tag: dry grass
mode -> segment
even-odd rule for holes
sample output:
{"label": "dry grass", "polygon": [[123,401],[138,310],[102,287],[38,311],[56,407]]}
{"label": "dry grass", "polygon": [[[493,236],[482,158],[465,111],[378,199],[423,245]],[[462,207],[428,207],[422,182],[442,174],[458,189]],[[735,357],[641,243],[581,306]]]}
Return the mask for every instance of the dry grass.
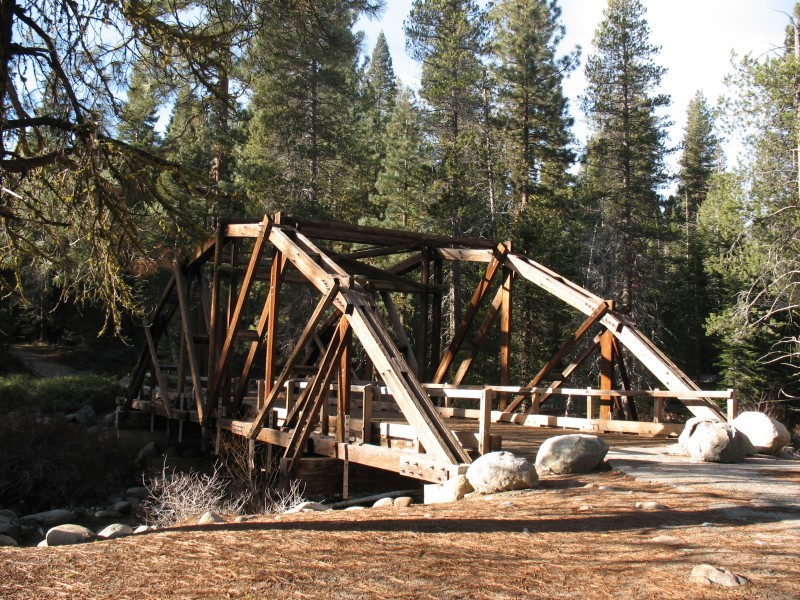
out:
{"label": "dry grass", "polygon": [[[684,493],[665,486],[639,483],[613,472],[598,475],[546,479],[542,490],[469,500],[458,504],[349,512],[304,513],[210,526],[187,526],[111,541],[60,548],[0,549],[0,595],[7,599],[84,598],[440,598],[664,598],[800,598],[800,512],[756,507],[746,498],[703,492]],[[725,567],[750,579],[750,585],[734,589],[699,586],[686,581],[693,566],[702,563]],[[640,511],[633,507],[639,501],[656,501],[668,507],[665,511]]]}

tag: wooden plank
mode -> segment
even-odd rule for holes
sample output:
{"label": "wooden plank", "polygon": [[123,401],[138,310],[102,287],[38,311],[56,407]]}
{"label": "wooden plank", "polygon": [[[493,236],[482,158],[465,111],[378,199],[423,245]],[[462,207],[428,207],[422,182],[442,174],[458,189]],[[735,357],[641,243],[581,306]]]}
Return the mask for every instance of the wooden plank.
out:
{"label": "wooden plank", "polygon": [[435,253],[440,257],[446,260],[455,260],[473,262],[490,262],[494,254],[494,250],[489,248],[483,249],[462,249],[442,247],[435,249]]}
{"label": "wooden plank", "polygon": [[156,347],[150,331],[150,327],[144,327],[145,338],[151,360],[152,368],[159,387],[164,408],[167,417],[171,419],[171,409],[169,399],[169,390],[167,382],[164,378],[159,364]]}
{"label": "wooden plank", "polygon": [[193,339],[190,310],[182,271],[180,266],[176,260],[173,264],[174,279],[181,319],[182,331],[186,341],[188,359],[193,386],[193,393],[197,412],[202,424],[207,423],[209,412],[203,398],[200,368],[195,345]]}
{"label": "wooden plank", "polygon": [[476,288],[466,312],[453,338],[440,363],[432,380],[433,383],[440,383],[444,380],[449,369],[464,340],[468,329],[475,317],[479,308],[489,289],[490,284],[501,267],[507,252],[505,245],[499,243],[491,260],[487,265],[486,272]]}

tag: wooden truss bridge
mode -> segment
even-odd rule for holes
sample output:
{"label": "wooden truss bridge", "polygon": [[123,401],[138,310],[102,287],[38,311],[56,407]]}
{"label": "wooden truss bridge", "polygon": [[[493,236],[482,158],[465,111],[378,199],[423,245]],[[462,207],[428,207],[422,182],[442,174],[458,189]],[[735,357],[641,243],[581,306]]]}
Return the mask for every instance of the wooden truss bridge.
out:
{"label": "wooden truss bridge", "polygon": [[[145,343],[133,372],[124,408],[148,411],[178,424],[197,423],[210,441],[212,432],[225,430],[263,444],[280,456],[281,474],[291,476],[305,456],[321,456],[390,471],[427,482],[441,482],[463,471],[475,456],[499,446],[491,423],[507,422],[530,426],[562,426],[599,431],[670,434],[679,426],[661,422],[664,398],[676,398],[697,416],[726,419],[716,402],[724,399],[734,406],[732,391],[702,391],[613,305],[500,243],[326,222],[277,214],[258,221],[220,221],[214,236],[191,257],[174,263],[170,278],[144,331]],[[522,387],[511,383],[512,285],[521,278],[537,285],[585,316],[584,322]],[[462,261],[485,263],[485,269],[453,337],[443,346],[443,299],[447,270]],[[492,385],[461,385],[497,320],[500,331],[499,375]],[[664,390],[631,390],[622,355],[623,349],[649,370]],[[580,418],[544,414],[543,404],[557,395],[585,398],[587,416]],[[599,388],[568,388],[571,375],[591,358],[599,361]],[[409,329],[393,296],[414,297],[414,322]],[[653,421],[636,421],[634,397],[653,402]],[[452,418],[475,419],[477,430],[449,427]],[[612,419],[617,410],[627,413],[627,420]]]}

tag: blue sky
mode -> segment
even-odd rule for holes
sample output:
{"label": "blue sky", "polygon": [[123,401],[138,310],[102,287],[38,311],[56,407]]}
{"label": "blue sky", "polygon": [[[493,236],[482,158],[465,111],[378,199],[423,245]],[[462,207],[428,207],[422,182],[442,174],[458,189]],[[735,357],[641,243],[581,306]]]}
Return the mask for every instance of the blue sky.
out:
{"label": "blue sky", "polygon": [[[667,114],[674,123],[670,130],[671,144],[676,144],[681,140],[688,101],[701,89],[712,104],[726,91],[722,80],[731,70],[731,54],[761,56],[773,50],[781,43],[794,6],[794,0],[643,0],[651,30],[651,42],[662,47],[657,61],[668,70],[662,82],[662,92],[671,95],[672,105]],[[561,0],[562,19],[567,31],[563,44],[564,52],[578,44],[582,47],[581,65],[564,84],[565,93],[570,98],[573,115],[576,119],[575,134],[582,143],[588,134],[576,101],[585,86],[583,72],[586,56],[592,52],[592,37],[607,4],[606,0]],[[355,28],[366,32],[364,51],[370,55],[379,31],[383,30],[391,51],[395,71],[405,84],[415,88],[419,85],[419,65],[406,56],[403,23],[413,5],[413,0],[386,0],[386,7],[378,20],[361,19]],[[728,155],[736,153],[736,145],[730,145]]]}

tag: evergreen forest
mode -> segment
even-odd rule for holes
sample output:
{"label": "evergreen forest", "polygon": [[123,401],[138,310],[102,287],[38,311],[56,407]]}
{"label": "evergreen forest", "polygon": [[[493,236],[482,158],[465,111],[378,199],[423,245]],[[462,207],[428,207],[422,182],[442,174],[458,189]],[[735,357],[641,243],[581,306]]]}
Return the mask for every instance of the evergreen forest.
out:
{"label": "evergreen forest", "polygon": [[[709,388],[735,387],[741,400],[789,419],[800,406],[800,219],[800,32],[800,8],[787,17],[778,48],[767,55],[735,57],[728,76],[731,93],[717,103],[699,90],[686,109],[682,140],[668,142],[662,66],[641,0],[610,0],[592,38],[581,49],[561,50],[565,32],[558,0],[416,0],[403,25],[407,54],[421,65],[420,85],[413,90],[398,80],[385,36],[368,49],[355,25],[361,16],[380,16],[384,0],[0,0],[0,331],[6,339],[68,335],[63,313],[81,312],[97,333],[125,335],[157,297],[166,264],[208,236],[217,217],[254,218],[277,211],[329,220],[502,241],[601,296],[611,299],[692,378]],[[516,296],[514,349],[517,373],[534,373],[575,325],[575,315],[529,290]],[[578,144],[563,83],[584,55],[587,86],[578,102],[591,128],[588,143]],[[721,149],[725,137],[734,135],[743,140],[745,160],[729,166]],[[465,269],[463,292],[468,298],[479,272]],[[490,380],[494,364],[481,366]]]}

